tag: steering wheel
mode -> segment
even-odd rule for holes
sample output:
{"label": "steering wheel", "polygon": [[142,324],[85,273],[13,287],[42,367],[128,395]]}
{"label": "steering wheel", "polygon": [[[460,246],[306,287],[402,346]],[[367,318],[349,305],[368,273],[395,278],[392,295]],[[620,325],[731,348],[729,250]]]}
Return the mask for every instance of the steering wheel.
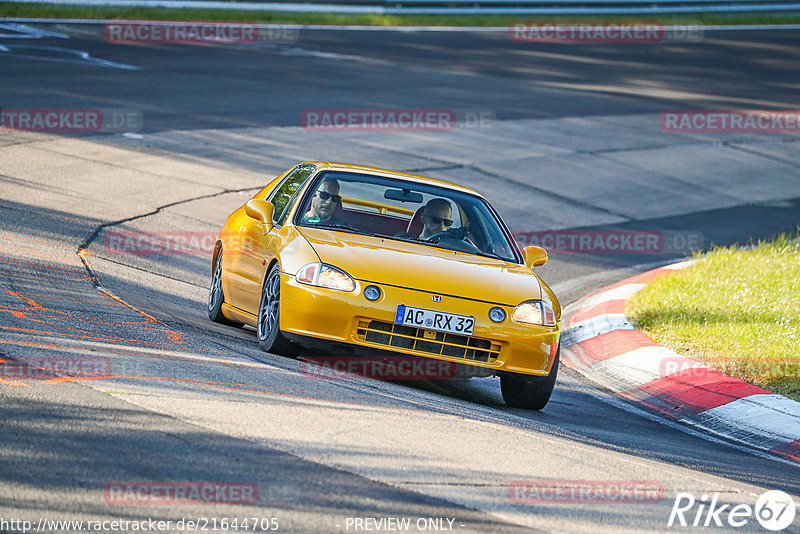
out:
{"label": "steering wheel", "polygon": [[463,227],[456,229],[449,229],[445,231],[435,233],[428,237],[427,240],[434,243],[439,243],[443,239],[458,240],[458,245],[452,244],[454,245],[453,249],[469,252],[480,251],[468,237],[469,227]]}

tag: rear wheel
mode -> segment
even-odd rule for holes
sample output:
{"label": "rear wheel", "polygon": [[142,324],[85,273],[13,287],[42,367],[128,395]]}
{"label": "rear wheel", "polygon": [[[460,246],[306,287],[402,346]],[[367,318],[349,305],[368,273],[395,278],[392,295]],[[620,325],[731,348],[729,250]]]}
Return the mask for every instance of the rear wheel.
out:
{"label": "rear wheel", "polygon": [[258,312],[257,335],[259,345],[262,350],[279,354],[288,355],[294,352],[292,344],[283,335],[280,331],[280,268],[276,262],[269,270],[262,292],[262,296]]}
{"label": "rear wheel", "polygon": [[223,252],[221,248],[216,257],[212,274],[212,279],[210,289],[207,309],[209,318],[214,322],[232,326],[242,326],[242,323],[225,318],[221,310],[224,300],[224,296],[222,286],[222,264]]}
{"label": "rear wheel", "polygon": [[548,402],[555,385],[560,357],[560,346],[554,359],[550,373],[544,377],[539,377],[510,373],[501,375],[501,391],[506,404],[511,407],[539,410],[543,409]]}

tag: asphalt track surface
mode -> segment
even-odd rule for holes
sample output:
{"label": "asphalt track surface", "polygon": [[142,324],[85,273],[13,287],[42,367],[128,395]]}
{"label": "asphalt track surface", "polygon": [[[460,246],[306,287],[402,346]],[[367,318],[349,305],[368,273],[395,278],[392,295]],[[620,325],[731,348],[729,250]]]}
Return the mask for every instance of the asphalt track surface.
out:
{"label": "asphalt track surface", "polygon": [[[685,184],[684,197],[632,198],[619,207],[607,200],[627,176],[602,169],[604,182],[594,196],[582,196],[582,185],[559,189],[559,176],[534,178],[539,164],[557,174],[554,163],[534,158],[546,138],[562,136],[579,157],[597,155],[593,144],[614,143],[615,123],[655,116],[667,108],[800,108],[797,32],[708,32],[702,42],[655,45],[523,45],[511,42],[506,34],[301,32],[298,42],[237,46],[114,45],[103,42],[96,27],[46,27],[69,34],[69,39],[0,39],[0,104],[7,108],[108,108],[141,110],[145,121],[135,134],[64,137],[4,132],[0,138],[2,276],[0,352],[10,361],[57,355],[99,358],[113,370],[93,380],[8,380],[0,386],[0,508],[3,518],[60,519],[276,517],[285,532],[347,532],[347,517],[454,518],[454,531],[669,532],[666,525],[676,492],[719,493],[721,502],[751,504],[767,488],[800,495],[798,467],[661,420],[563,368],[551,403],[540,413],[505,408],[496,380],[394,383],[365,380],[312,380],[302,374],[299,361],[259,352],[252,331],[220,327],[205,319],[204,300],[209,277],[207,256],[122,256],[102,247],[108,231],[216,230],[225,216],[268,179],[302,159],[341,159],[444,177],[483,189],[514,229],[597,228],[701,232],[705,245],[747,242],[800,224],[797,136],[746,136],[672,141],[665,166],[693,160],[707,147],[734,146],[743,157],[731,163],[732,182]],[[359,107],[490,109],[496,121],[491,134],[480,132],[460,143],[434,145],[413,134],[370,140],[305,135],[298,126],[303,109]],[[257,505],[227,504],[122,506],[103,497],[109,483],[204,481],[253,483],[260,490]],[[627,273],[681,256],[660,254],[556,254],[541,272],[565,304]],[[651,481],[663,487],[663,499],[645,504],[512,502],[508,486],[516,480]],[[633,172],[642,160],[630,155],[656,150],[650,129],[644,128],[602,151]],[[470,164],[464,154],[508,151],[510,130],[532,157]],[[730,191],[744,182],[758,183],[766,193],[750,203]],[[761,532],[756,520],[741,528],[709,527],[708,531]],[[696,160],[698,180],[715,172],[706,160]],[[88,240],[90,273],[75,253]],[[69,48],[117,65],[92,63]],[[559,129],[578,124],[581,138]],[[507,175],[531,175],[530,180],[506,180]],[[743,158],[760,156],[763,168]],[[700,197],[706,209],[690,203]]]}

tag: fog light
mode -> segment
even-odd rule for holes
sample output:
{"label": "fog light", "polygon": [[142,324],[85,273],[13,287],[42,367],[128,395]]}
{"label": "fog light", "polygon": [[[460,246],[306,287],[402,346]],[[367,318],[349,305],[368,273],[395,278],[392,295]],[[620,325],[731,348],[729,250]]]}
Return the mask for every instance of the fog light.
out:
{"label": "fog light", "polygon": [[504,310],[498,307],[492,307],[489,312],[489,316],[492,321],[499,323],[504,321],[506,317],[506,314]]}
{"label": "fog light", "polygon": [[367,299],[371,301],[375,301],[379,299],[381,295],[381,290],[377,286],[371,285],[364,289],[364,295]]}

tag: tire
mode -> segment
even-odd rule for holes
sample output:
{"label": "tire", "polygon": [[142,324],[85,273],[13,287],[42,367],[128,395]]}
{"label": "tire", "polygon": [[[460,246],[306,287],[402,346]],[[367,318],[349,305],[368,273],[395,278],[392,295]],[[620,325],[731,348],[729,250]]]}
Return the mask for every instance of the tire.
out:
{"label": "tire", "polygon": [[510,373],[501,375],[501,391],[506,404],[510,407],[538,410],[544,409],[549,400],[555,385],[560,357],[560,346],[559,346],[549,375],[545,377],[539,377]]}
{"label": "tire", "polygon": [[222,260],[223,252],[221,248],[215,260],[212,272],[212,279],[209,294],[207,309],[210,320],[214,322],[231,326],[242,327],[242,323],[225,318],[221,310],[224,300],[224,296],[222,286]]}
{"label": "tire", "polygon": [[280,269],[277,263],[270,268],[265,281],[258,312],[257,335],[259,347],[264,351],[287,356],[295,353],[294,345],[286,339],[280,331]]}

